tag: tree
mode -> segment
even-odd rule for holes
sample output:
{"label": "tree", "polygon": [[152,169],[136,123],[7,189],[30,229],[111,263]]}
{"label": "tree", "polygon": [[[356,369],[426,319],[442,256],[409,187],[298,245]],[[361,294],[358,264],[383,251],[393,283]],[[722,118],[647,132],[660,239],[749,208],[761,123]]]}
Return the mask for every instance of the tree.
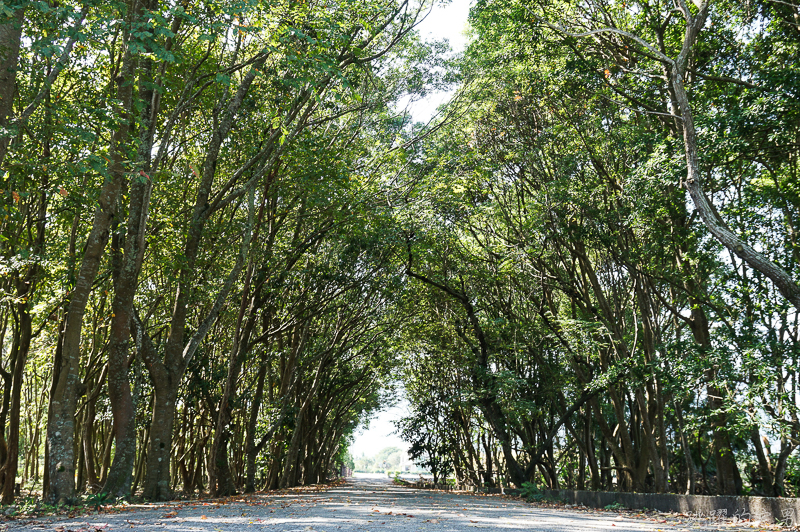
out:
{"label": "tree", "polygon": [[[728,3],[696,0],[691,7],[689,3],[681,0],[676,7],[683,20],[683,40],[676,39],[676,23],[672,21],[672,12],[665,6],[636,3],[617,8],[606,2],[594,2],[587,11],[571,13],[577,20],[560,18],[556,24],[548,21],[554,17],[529,13],[547,27],[571,38],[582,38],[602,34],[611,35],[609,39],[601,38],[599,48],[606,48],[612,57],[621,57],[623,64],[633,60],[629,53],[637,53],[637,68],[655,78],[668,80],[670,108],[665,115],[679,119],[676,126],[683,137],[687,170],[684,185],[708,231],[723,245],[773,282],[782,295],[794,305],[796,309],[800,309],[800,287],[785,268],[754,248],[744,239],[732,231],[708,198],[703,183],[708,180],[701,168],[698,133],[695,124],[695,115],[685,83],[691,78],[729,83],[759,90],[764,88],[744,80],[704,73],[715,67],[728,70],[724,60],[715,62],[711,57],[702,57],[699,39],[714,6],[718,11],[718,19],[726,19],[722,14],[739,11]],[[607,14],[606,20],[596,18],[595,12]],[[763,14],[770,18],[776,14],[765,9]],[[605,24],[608,20],[615,20],[613,27]],[[652,37],[656,39],[655,44],[646,40]],[[562,27],[561,22],[568,24],[569,28]],[[631,101],[635,105],[642,107],[639,102]],[[623,94],[629,101],[634,99]]]}

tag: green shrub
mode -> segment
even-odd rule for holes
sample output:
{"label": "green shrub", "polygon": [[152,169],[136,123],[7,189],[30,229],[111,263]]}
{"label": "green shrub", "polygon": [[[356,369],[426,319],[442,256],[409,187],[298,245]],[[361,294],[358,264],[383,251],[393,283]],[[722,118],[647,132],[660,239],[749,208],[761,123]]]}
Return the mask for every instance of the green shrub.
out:
{"label": "green shrub", "polygon": [[85,497],[84,504],[87,506],[92,506],[96,510],[103,506],[113,503],[113,499],[109,493],[99,493],[97,494],[90,494]]}
{"label": "green shrub", "polygon": [[545,495],[543,491],[537,487],[534,483],[530,482],[523,482],[521,489],[521,496],[526,500],[530,502],[540,502],[545,499]]}

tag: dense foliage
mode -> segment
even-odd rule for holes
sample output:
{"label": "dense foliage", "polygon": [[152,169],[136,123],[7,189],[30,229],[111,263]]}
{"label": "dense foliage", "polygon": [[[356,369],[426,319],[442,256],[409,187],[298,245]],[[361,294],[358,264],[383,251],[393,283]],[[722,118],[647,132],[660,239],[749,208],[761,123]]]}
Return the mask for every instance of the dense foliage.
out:
{"label": "dense foliage", "polygon": [[[53,502],[71,502],[81,493],[166,499],[178,491],[223,494],[324,481],[345,461],[349,436],[402,383],[412,411],[399,427],[421,465],[462,482],[665,492],[795,495],[800,491],[798,358],[800,159],[800,6],[784,1],[584,0],[480,0],[471,10],[472,42],[454,61],[442,44],[421,42],[413,29],[430,5],[403,0],[331,0],[321,3],[212,0],[169,2],[150,0],[35,2],[16,0],[0,9],[0,154],[3,201],[0,210],[1,480],[3,504],[14,501],[16,484]],[[458,82],[456,94],[431,125],[413,124],[395,105]]]}
{"label": "dense foliage", "polygon": [[[442,419],[439,441],[448,443],[456,478],[470,483],[529,482],[542,486],[665,492],[784,495],[798,493],[798,303],[798,144],[800,8],[790,2],[583,1],[579,2],[497,0],[477,2],[470,15],[474,36],[462,66],[465,81],[458,98],[469,109],[414,155],[408,177],[416,183],[409,200],[394,212],[406,249],[398,251],[427,308],[428,322],[409,344],[409,356],[418,362],[405,374],[414,410],[408,426]],[[430,400],[445,411],[430,412]]]}
{"label": "dense foliage", "polygon": [[390,156],[396,132],[408,119],[391,111],[391,102],[436,86],[440,45],[423,45],[413,34],[414,23],[428,6],[409,2],[161,2],[147,0],[92,2],[19,2],[3,6],[0,42],[10,74],[4,78],[2,249],[3,444],[0,449],[4,503],[13,500],[15,482],[29,489],[40,484],[48,502],[71,501],[82,491],[100,491],[112,498],[140,491],[148,499],[168,499],[176,488],[224,493],[323,481],[342,462],[350,433],[391,388],[391,334],[401,319],[393,303],[403,292],[402,279],[377,242],[380,231],[371,225],[380,168]]}

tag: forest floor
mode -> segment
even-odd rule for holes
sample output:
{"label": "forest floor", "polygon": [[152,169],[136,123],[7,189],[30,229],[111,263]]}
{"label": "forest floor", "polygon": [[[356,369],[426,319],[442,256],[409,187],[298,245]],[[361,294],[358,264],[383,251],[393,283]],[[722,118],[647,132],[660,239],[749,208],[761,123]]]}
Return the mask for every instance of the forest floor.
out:
{"label": "forest floor", "polygon": [[516,498],[497,495],[483,495],[412,489],[394,485],[385,478],[353,478],[331,488],[289,490],[207,501],[175,502],[156,505],[133,505],[110,512],[76,517],[51,517],[0,522],[0,531],[111,532],[127,530],[169,532],[332,532],[336,531],[421,532],[445,532],[478,529],[494,532],[519,530],[543,532],[603,531],[612,532],[635,531],[690,531],[777,530],[775,525],[767,526],[673,514],[567,508],[563,505],[526,503]]}

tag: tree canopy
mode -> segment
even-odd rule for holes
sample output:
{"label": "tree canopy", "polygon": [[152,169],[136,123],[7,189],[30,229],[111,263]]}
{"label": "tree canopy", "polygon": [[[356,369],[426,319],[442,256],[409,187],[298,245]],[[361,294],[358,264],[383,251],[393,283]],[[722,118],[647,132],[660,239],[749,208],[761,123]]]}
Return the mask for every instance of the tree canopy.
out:
{"label": "tree canopy", "polygon": [[[397,428],[421,466],[462,483],[715,494],[797,495],[800,490],[799,285],[800,163],[800,6],[788,1],[668,0],[477,0],[470,9],[470,44],[462,54],[420,38],[416,27],[434,5],[429,0],[191,1],[136,0],[39,2],[12,0],[0,9],[0,251],[0,377],[0,482],[3,504],[12,503],[18,483],[51,503],[74,502],[83,493],[165,500],[179,492],[221,495],[323,482],[341,470],[354,429],[402,388],[411,410]],[[399,104],[445,89],[454,95],[429,124],[417,123]]]}

